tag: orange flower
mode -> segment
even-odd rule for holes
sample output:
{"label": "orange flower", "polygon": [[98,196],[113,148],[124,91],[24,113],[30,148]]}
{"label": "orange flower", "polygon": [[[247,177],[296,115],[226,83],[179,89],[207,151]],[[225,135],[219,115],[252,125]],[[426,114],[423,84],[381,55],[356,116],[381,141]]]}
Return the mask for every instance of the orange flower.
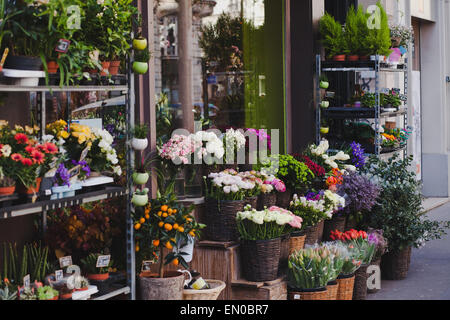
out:
{"label": "orange flower", "polygon": [[32,158],[34,163],[40,164],[44,163],[45,159],[45,155],[42,153],[36,150],[32,152],[31,155]]}
{"label": "orange flower", "polygon": [[16,154],[12,154],[11,157],[12,160],[18,162],[22,160],[23,158],[20,154],[14,153]]}

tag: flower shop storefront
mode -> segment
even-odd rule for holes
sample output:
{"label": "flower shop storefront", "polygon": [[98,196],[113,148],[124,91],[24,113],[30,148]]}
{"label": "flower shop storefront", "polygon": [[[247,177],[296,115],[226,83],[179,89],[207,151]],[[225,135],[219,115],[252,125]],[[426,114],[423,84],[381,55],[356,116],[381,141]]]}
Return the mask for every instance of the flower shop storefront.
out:
{"label": "flower shop storefront", "polygon": [[[403,114],[405,88],[393,88],[380,97],[370,84],[363,89],[355,82],[355,97],[346,108],[359,112],[353,119],[369,118],[363,125],[335,116],[342,98],[338,91],[343,77],[331,75],[329,68],[380,68],[399,73],[405,64],[402,56],[392,59],[389,52],[408,50],[391,38],[383,7],[379,5],[382,28],[369,32],[363,8],[349,9],[344,20],[361,23],[357,29],[343,29],[331,14],[320,19],[320,33],[326,56],[318,56],[318,75],[304,73],[310,84],[298,90],[313,98],[315,78],[317,98],[311,111],[293,107],[300,102],[293,86],[299,78],[292,70],[297,62],[291,40],[303,34],[291,31],[294,5],[291,1],[265,0],[255,1],[165,0],[149,1],[107,0],[3,1],[0,44],[5,60],[1,62],[0,129],[0,300],[96,300],[115,299],[168,300],[362,300],[379,289],[379,279],[404,279],[408,272],[411,250],[443,234],[450,225],[421,218],[420,185],[410,170],[411,158],[399,153],[408,142],[407,130],[379,120],[381,111],[400,118]],[[348,53],[353,34],[382,39],[377,45]],[[304,110],[306,121],[317,114],[318,136],[313,129],[300,139],[296,120]],[[313,65],[315,49],[305,39],[305,52],[301,53],[307,63]],[[355,127],[352,136],[341,136],[339,130],[345,125]],[[381,147],[391,147],[388,161],[382,160]],[[312,17],[304,22],[307,30],[312,30]],[[304,7],[314,13],[317,8]]]}

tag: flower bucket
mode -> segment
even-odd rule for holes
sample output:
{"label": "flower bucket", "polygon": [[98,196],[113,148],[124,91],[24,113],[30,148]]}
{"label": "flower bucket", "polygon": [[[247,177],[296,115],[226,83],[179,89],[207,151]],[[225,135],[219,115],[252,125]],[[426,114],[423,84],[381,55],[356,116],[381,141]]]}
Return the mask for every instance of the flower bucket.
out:
{"label": "flower bucket", "polygon": [[353,295],[353,300],[366,300],[367,292],[367,286],[368,272],[367,274],[368,265],[362,265],[355,273],[355,277]]}
{"label": "flower bucket", "polygon": [[402,280],[406,278],[409,270],[411,255],[411,247],[407,248],[399,251],[389,252],[383,255],[381,262],[381,267],[382,279],[387,280]]}
{"label": "flower bucket", "polygon": [[327,284],[327,288],[328,294],[327,300],[337,300],[337,296],[338,290],[339,285],[338,285],[337,281],[332,281]]}
{"label": "flower bucket", "polygon": [[139,282],[140,300],[183,300],[183,292],[185,277],[183,273],[175,271],[167,271],[163,278],[158,278],[157,275],[152,275],[140,273],[139,278]]}
{"label": "flower bucket", "polygon": [[58,69],[59,69],[59,64],[58,66],[57,62],[53,61],[49,61],[48,63],[47,61],[47,66],[48,74],[56,74]]}
{"label": "flower bucket", "polygon": [[102,67],[102,70],[100,74],[101,76],[105,76],[109,75],[109,68],[111,63],[109,61],[105,61],[101,63]]}
{"label": "flower bucket", "polygon": [[10,187],[4,187],[0,188],[0,197],[4,196],[8,196],[14,194],[16,187],[17,186],[12,186]]}
{"label": "flower bucket", "polygon": [[205,234],[205,239],[213,241],[221,241],[225,242],[232,241],[238,241],[239,235],[237,230],[236,217],[237,212],[243,211],[246,202],[242,200],[232,201],[219,201],[215,199],[206,199],[206,207],[205,222],[206,226],[204,234]]}
{"label": "flower bucket", "polygon": [[306,238],[305,239],[305,244],[308,245],[312,245],[318,242],[319,242],[319,232],[320,234],[319,228],[324,225],[320,224],[322,223],[319,223],[313,226],[306,227],[306,229],[304,230]]}
{"label": "flower bucket", "polygon": [[329,241],[331,240],[330,236],[331,232],[337,230],[341,232],[345,232],[346,218],[345,216],[338,216],[334,215],[331,220],[326,220],[324,223],[324,228],[323,235],[324,233],[323,240],[325,241]]}
{"label": "flower bucket", "polygon": [[288,295],[288,300],[304,300],[308,301],[315,300],[327,300],[328,296],[328,291],[326,287],[322,288],[306,290],[294,290],[289,292]]}
{"label": "flower bucket", "polygon": [[261,193],[258,198],[257,210],[264,210],[264,206],[265,207],[269,208],[276,205],[277,199],[277,194],[273,192],[271,193]]}
{"label": "flower bucket", "polygon": [[281,241],[280,254],[279,267],[280,273],[284,273],[284,272],[288,267],[288,261],[290,253],[289,252],[289,248],[290,234],[285,234],[287,235],[282,236]]}
{"label": "flower bucket", "polygon": [[240,251],[241,261],[244,278],[249,281],[256,282],[272,281],[278,279],[278,270],[281,251],[281,238],[269,240],[241,240]]}
{"label": "flower bucket", "polygon": [[355,275],[353,274],[351,275],[343,275],[339,276],[337,280],[338,286],[337,296],[337,300],[352,300],[354,287]]}
{"label": "flower bucket", "polygon": [[296,233],[291,233],[291,235],[289,239],[289,255],[295,252],[304,248],[306,238],[306,234],[303,232],[300,232]]}

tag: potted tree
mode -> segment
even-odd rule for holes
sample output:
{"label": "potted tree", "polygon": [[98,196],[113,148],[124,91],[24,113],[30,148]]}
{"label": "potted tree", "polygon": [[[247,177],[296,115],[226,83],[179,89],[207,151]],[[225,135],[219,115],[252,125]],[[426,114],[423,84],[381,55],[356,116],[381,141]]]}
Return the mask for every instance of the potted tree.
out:
{"label": "potted tree", "polygon": [[[150,206],[145,209],[136,210],[134,215],[135,225],[136,260],[139,268],[144,261],[152,261],[158,271],[154,272],[149,271],[143,272],[139,275],[140,294],[142,300],[181,300],[183,296],[183,290],[185,277],[183,273],[174,271],[165,271],[165,265],[172,264],[176,266],[181,264],[184,268],[188,268],[184,253],[183,246],[189,244],[192,239],[199,236],[199,231],[205,226],[197,223],[195,219],[191,214],[193,207],[185,207],[178,202],[173,194],[169,196],[159,194],[158,198],[152,200]],[[159,266],[155,265],[159,262]]]}
{"label": "potted tree", "polygon": [[257,282],[272,281],[278,277],[278,270],[281,251],[281,237],[289,232],[289,227],[301,229],[301,220],[290,212],[284,209],[274,207],[260,211],[253,209],[250,206],[246,206],[243,211],[237,213],[236,220],[241,243],[240,250],[244,276],[246,280]]}
{"label": "potted tree", "polygon": [[344,35],[346,43],[348,48],[349,54],[347,58],[348,61],[359,61],[359,56],[361,44],[359,41],[360,40],[359,33],[358,19],[357,12],[353,5],[349,9],[346,19],[345,29]]}
{"label": "potted tree", "polygon": [[364,171],[370,179],[377,179],[382,182],[382,188],[376,204],[369,215],[364,216],[365,225],[377,229],[383,230],[383,235],[388,242],[388,253],[383,255],[381,265],[383,279],[396,280],[406,279],[408,272],[412,247],[419,248],[424,242],[435,239],[440,239],[442,235],[446,234],[446,230],[450,227],[450,222],[430,221],[422,216],[422,203],[421,186],[414,172],[410,170],[413,159],[412,155],[401,160],[398,153],[385,162],[374,157],[370,158],[368,164]]}
{"label": "potted tree", "polygon": [[337,21],[336,21],[334,17],[327,13],[320,18],[319,24],[319,28],[322,40],[323,47],[325,48],[328,57],[333,59],[335,61],[346,61],[346,54],[348,53],[348,49],[342,25]]}
{"label": "potted tree", "polygon": [[88,256],[81,260],[84,272],[86,272],[88,280],[101,281],[108,280],[109,276],[109,270],[112,266],[114,261],[110,260],[108,266],[104,267],[97,267],[97,265],[98,257],[102,255],[101,253],[96,254],[92,253],[88,255]]}
{"label": "potted tree", "polygon": [[389,26],[387,13],[381,3],[377,1],[377,5],[380,11],[380,27],[370,28],[369,29],[367,42],[371,44],[371,59],[375,61],[377,56],[379,57],[379,61],[382,62],[390,55],[392,51],[390,50],[391,46],[391,35]]}

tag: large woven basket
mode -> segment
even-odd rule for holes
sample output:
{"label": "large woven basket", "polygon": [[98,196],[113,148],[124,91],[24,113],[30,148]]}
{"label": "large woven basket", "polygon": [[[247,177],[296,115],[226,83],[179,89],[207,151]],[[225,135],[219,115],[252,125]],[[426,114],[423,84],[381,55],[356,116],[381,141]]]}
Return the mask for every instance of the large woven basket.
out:
{"label": "large woven basket", "polygon": [[382,256],[381,265],[382,279],[389,280],[402,280],[406,278],[409,270],[410,265],[411,253],[411,247],[410,247],[403,250],[394,252],[388,252]]}
{"label": "large woven basket", "polygon": [[292,192],[288,189],[286,189],[286,191],[282,193],[281,192],[277,194],[277,200],[276,204],[278,207],[286,209],[289,208],[290,204],[290,203],[292,200]]}
{"label": "large woven basket", "polygon": [[368,265],[362,265],[355,273],[354,289],[353,294],[353,300],[365,300],[367,295],[367,282],[368,276],[367,271]]}
{"label": "large woven basket", "polygon": [[256,209],[257,207],[258,197],[257,196],[253,197],[247,198],[244,200],[245,204],[246,205],[250,204],[252,208]]}
{"label": "large woven basket", "polygon": [[243,210],[245,202],[243,201],[218,201],[214,199],[206,199],[206,213],[204,217],[206,226],[205,231],[205,240],[228,242],[226,241],[238,241],[239,237],[236,221],[236,213]]}
{"label": "large woven basket", "polygon": [[[381,262],[381,258],[378,259],[374,261],[372,261],[371,265],[374,265],[380,267]],[[381,290],[379,289],[369,289],[368,287],[367,292],[368,294],[372,294],[376,293]]]}
{"label": "large woven basket", "polygon": [[337,281],[334,281],[327,284],[328,297],[327,300],[337,300],[337,296],[338,290],[339,285],[338,285]]}
{"label": "large woven basket", "polygon": [[326,287],[321,289],[302,291],[290,291],[288,294],[288,300],[327,300],[328,298],[329,292],[328,294],[328,290]]}
{"label": "large woven basket", "polygon": [[279,266],[279,274],[285,272],[288,266],[288,259],[290,254],[289,249],[290,235],[288,234],[284,235],[281,239],[280,255]]}
{"label": "large woven basket", "polygon": [[347,276],[342,276],[338,277],[337,281],[338,285],[337,300],[352,300],[353,296],[353,292],[354,286],[355,277],[354,275],[351,275]]}
{"label": "large woven basket", "polygon": [[183,292],[183,300],[217,300],[217,299],[223,290],[225,289],[226,285],[223,281],[217,280],[204,280],[210,285],[210,289],[198,290],[188,289],[184,289]]}
{"label": "large woven basket", "polygon": [[318,242],[321,242],[323,238],[324,230],[324,220],[323,220],[318,223]]}
{"label": "large woven basket", "polygon": [[345,232],[346,221],[346,217],[344,216],[333,216],[333,218],[324,222],[324,226],[323,239],[325,241],[329,241],[331,240],[330,236],[331,232],[337,230],[341,232]]}
{"label": "large woven basket", "polygon": [[263,193],[259,195],[258,200],[257,209],[260,210],[264,210],[264,206],[265,207],[269,208],[276,205],[277,201],[277,194],[273,192],[271,193]]}
{"label": "large woven basket", "polygon": [[242,269],[245,279],[249,281],[257,282],[272,281],[278,278],[278,271],[280,259],[281,247],[281,238],[269,240],[241,240],[240,250]]}
{"label": "large woven basket", "polygon": [[306,236],[305,234],[300,234],[292,233],[289,239],[289,254],[291,254],[296,251],[303,249],[305,244]]}
{"label": "large woven basket", "polygon": [[306,245],[312,245],[318,242],[319,242],[319,230],[322,225],[323,227],[323,224],[319,223],[313,226],[310,226],[305,229],[305,233],[306,237],[305,242]]}

